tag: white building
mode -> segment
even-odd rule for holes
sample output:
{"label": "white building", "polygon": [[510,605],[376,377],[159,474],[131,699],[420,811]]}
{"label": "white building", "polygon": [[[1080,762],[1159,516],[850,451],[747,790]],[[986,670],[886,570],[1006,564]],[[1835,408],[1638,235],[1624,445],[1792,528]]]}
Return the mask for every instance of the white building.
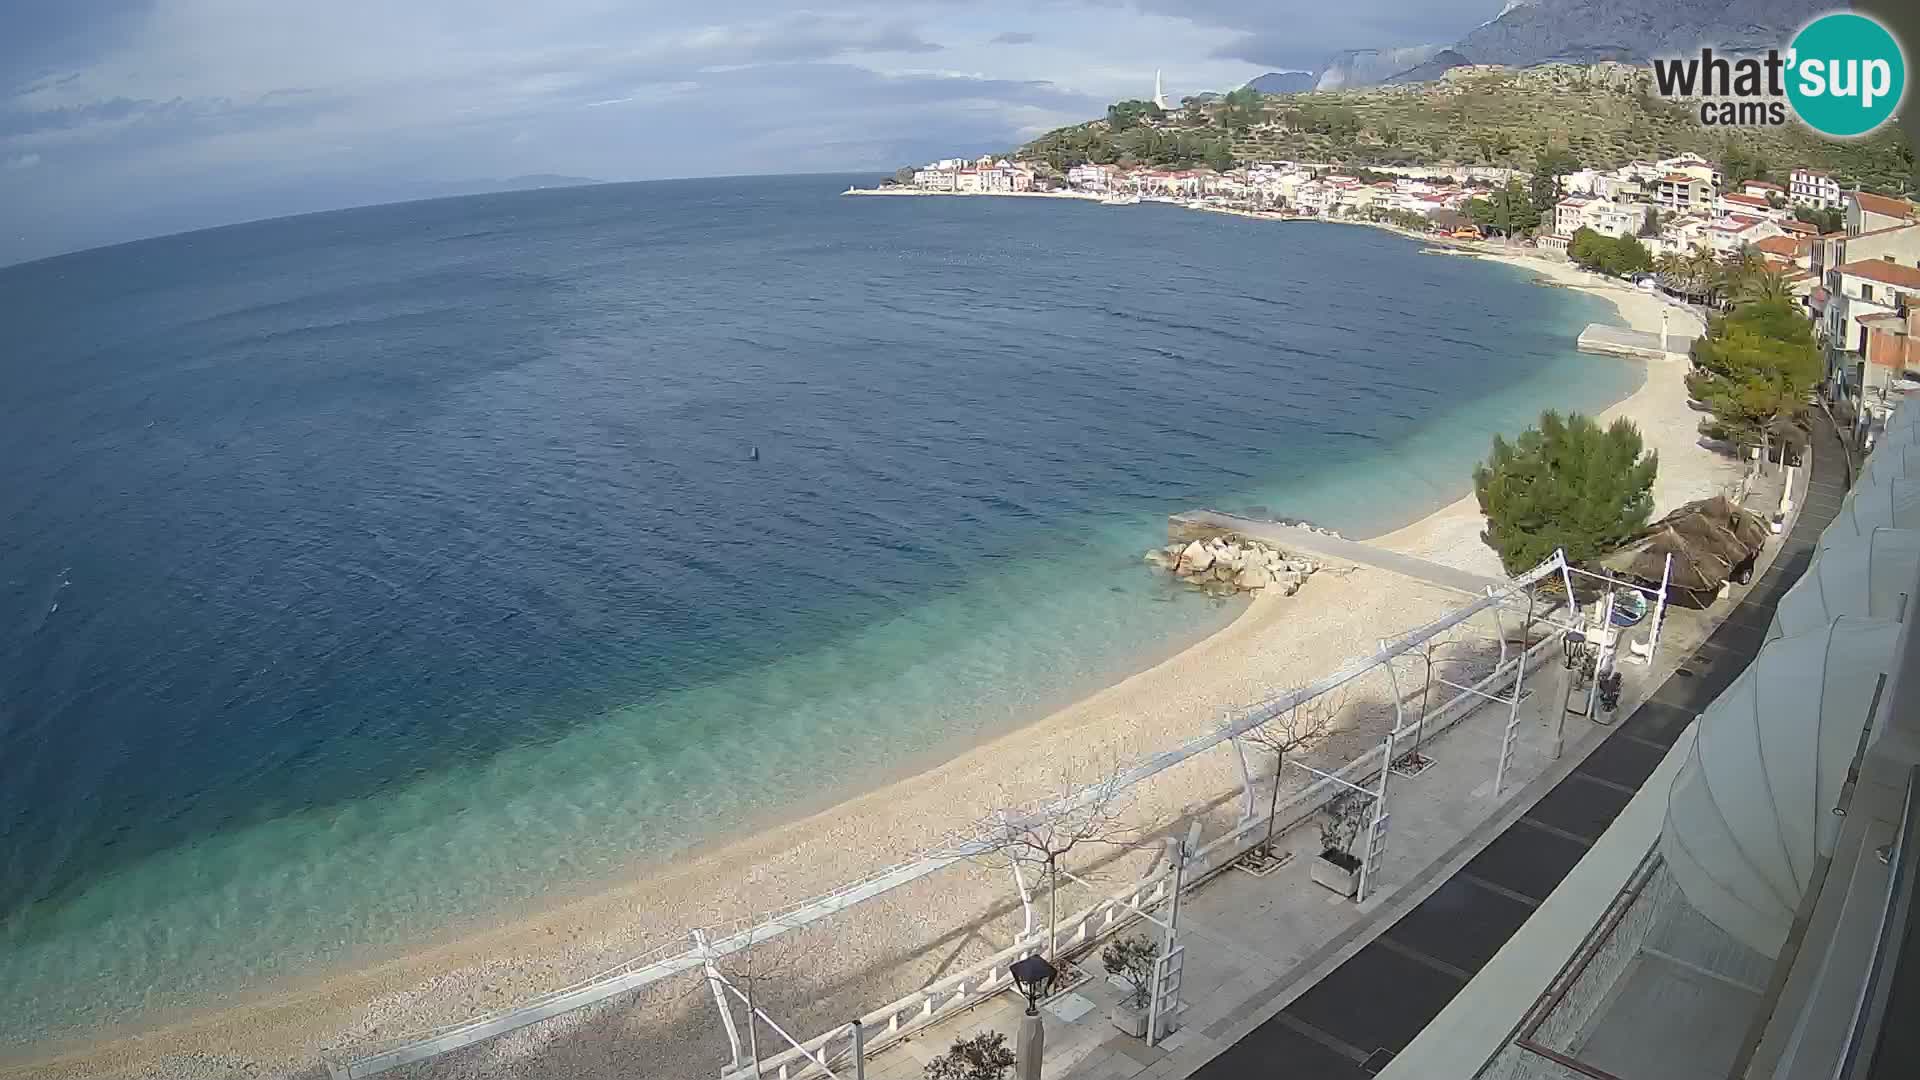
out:
{"label": "white building", "polygon": [[929,190],[950,192],[956,190],[957,167],[952,169],[940,167],[940,162],[916,171],[914,177],[914,186]]}
{"label": "white building", "polygon": [[1793,169],[1790,177],[1789,198],[1792,202],[1824,209],[1842,205],[1843,192],[1837,180],[1825,172],[1801,168]]}
{"label": "white building", "polygon": [[1722,216],[1739,215],[1779,220],[1791,218],[1791,209],[1775,209],[1764,196],[1741,192],[1721,194],[1715,202],[1715,208]]}
{"label": "white building", "polygon": [[1087,163],[1073,166],[1068,169],[1066,176],[1068,184],[1073,188],[1095,191],[1108,191],[1116,188],[1120,171],[1116,166]]}

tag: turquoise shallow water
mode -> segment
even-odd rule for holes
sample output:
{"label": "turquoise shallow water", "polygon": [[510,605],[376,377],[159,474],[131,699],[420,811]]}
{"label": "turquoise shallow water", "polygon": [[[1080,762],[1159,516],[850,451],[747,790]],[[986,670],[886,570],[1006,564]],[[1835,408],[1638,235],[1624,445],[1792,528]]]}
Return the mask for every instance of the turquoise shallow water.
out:
{"label": "turquoise shallow water", "polygon": [[1631,391],[1638,369],[1572,352],[1573,337],[1612,306],[1373,230],[1027,200],[839,199],[844,178],[776,178],[611,186],[409,204],[219,229],[0,270],[0,319],[12,329],[0,372],[0,516],[17,526],[0,555],[0,1032],[10,1046],[298,976],[577,888],[1017,723],[1226,622],[1236,610],[1171,590],[1138,561],[1177,509],[1261,507],[1361,535],[1394,526],[1460,494],[1492,431],[1516,431],[1544,406],[1594,409]]}

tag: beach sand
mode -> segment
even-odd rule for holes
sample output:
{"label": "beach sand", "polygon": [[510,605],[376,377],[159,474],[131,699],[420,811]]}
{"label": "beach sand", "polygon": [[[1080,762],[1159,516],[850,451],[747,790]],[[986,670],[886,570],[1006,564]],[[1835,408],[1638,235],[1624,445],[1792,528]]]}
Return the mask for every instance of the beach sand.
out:
{"label": "beach sand", "polygon": [[[1646,449],[1659,453],[1660,465],[1653,491],[1656,518],[1684,503],[1717,494],[1741,478],[1739,462],[1701,447],[1698,429],[1701,415],[1688,407],[1684,379],[1690,363],[1683,357],[1671,353],[1666,361],[1634,361],[1595,356],[1594,363],[1642,363],[1646,369],[1645,379],[1632,395],[1598,414],[1602,424],[1625,418],[1637,424]],[[1485,521],[1470,491],[1459,500],[1410,525],[1376,538],[1374,542],[1398,551],[1474,572],[1500,576],[1498,557],[1478,538]],[[1564,262],[1519,254],[1475,252],[1475,256],[1531,270],[1545,283],[1583,291],[1612,301],[1624,322],[1635,329],[1659,334],[1663,309],[1669,315],[1668,332],[1677,337],[1693,337],[1705,332],[1700,320],[1690,312],[1622,282],[1591,274]]]}
{"label": "beach sand", "polygon": [[[505,926],[136,1035],[112,1036],[0,1070],[0,1075],[46,1077],[325,1076],[319,1062],[362,1052],[391,1037],[501,1009],[658,947],[679,951],[692,931],[802,900],[921,852],[954,829],[993,810],[1042,798],[1216,726],[1225,712],[1330,672],[1379,638],[1431,619],[1464,601],[1457,595],[1372,568],[1329,568],[1314,576],[1297,596],[1259,595],[1231,625],[1177,655],[1073,705],[912,777]],[[1005,870],[965,862],[836,917],[782,941],[772,1007],[802,1039],[999,949],[1019,930],[1019,911]],[[725,1045],[703,985],[688,977],[549,1021],[390,1076],[696,1077],[716,1075]],[[1602,415],[1631,417],[1663,459],[1656,493],[1661,509],[1719,488],[1738,468],[1699,447],[1680,385],[1684,362],[1653,363],[1640,390]],[[1142,835],[1155,835],[1199,817],[1212,837],[1233,817],[1237,776],[1230,754],[1216,749],[1156,778],[1133,796],[1128,810]],[[1481,520],[1471,495],[1381,539],[1398,550],[1494,575],[1499,567],[1477,537]],[[1376,743],[1388,707],[1384,687],[1360,685],[1348,702],[1347,731],[1315,752],[1324,764],[1341,763]],[[1597,289],[1636,327],[1658,329],[1659,300],[1550,263],[1514,259],[1558,284]],[[1116,883],[1138,872],[1141,854],[1097,856],[1075,868]],[[1091,894],[1063,892],[1063,913]]]}

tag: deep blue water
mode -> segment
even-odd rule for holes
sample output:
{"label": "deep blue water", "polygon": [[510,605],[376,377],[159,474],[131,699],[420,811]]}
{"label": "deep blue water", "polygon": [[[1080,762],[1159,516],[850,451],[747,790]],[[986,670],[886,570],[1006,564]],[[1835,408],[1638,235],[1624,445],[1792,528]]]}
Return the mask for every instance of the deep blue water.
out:
{"label": "deep blue water", "polygon": [[0,269],[0,994],[0,1043],[88,1025],[304,972],[594,880],[819,793],[861,786],[910,759],[1028,717],[1234,614],[1168,588],[1138,561],[1176,509],[1260,506],[1360,534],[1393,526],[1459,494],[1491,431],[1517,429],[1542,407],[1593,408],[1628,393],[1637,370],[1572,352],[1573,336],[1612,307],[1474,260],[1421,256],[1416,243],[1373,230],[1035,200],[838,198],[845,177],[607,185],[379,207],[206,231]]}

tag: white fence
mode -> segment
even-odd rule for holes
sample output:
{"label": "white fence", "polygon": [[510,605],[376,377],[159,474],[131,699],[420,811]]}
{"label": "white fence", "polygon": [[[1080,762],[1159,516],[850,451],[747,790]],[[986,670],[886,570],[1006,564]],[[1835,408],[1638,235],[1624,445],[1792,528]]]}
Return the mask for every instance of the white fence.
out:
{"label": "white fence", "polygon": [[[1047,936],[1041,930],[1018,940],[1014,945],[861,1017],[867,1055],[1013,987],[1007,967],[1026,955],[1044,951]],[[1068,957],[1083,953],[1136,918],[1135,909],[1150,909],[1168,900],[1173,870],[1165,864],[1151,875],[1061,920],[1058,952]],[[1502,664],[1468,690],[1461,690],[1426,717],[1426,737],[1431,738],[1448,730],[1486,702],[1484,695],[1514,679],[1518,665],[1537,666],[1543,659],[1560,657],[1560,635],[1552,633]],[[1383,755],[1370,749],[1327,778],[1318,779],[1278,804],[1276,832],[1284,833],[1306,822],[1347,784],[1363,786],[1376,779]],[[830,1065],[850,1059],[854,1027],[848,1022],[801,1044],[806,1052],[792,1048],[761,1060],[761,1075],[772,1080],[807,1080],[822,1074],[806,1055],[811,1054]],[[1263,842],[1268,818],[1263,808],[1256,817],[1244,817],[1232,830],[1200,846],[1186,866],[1188,889],[1220,872]],[[723,1073],[724,1080],[745,1080],[751,1069]]]}
{"label": "white fence", "polygon": [[[745,926],[706,932],[707,946],[668,944],[590,978],[503,1011],[405,1037],[350,1061],[327,1063],[333,1080],[359,1080],[438,1056],[673,977],[830,916],[988,850],[983,839],[975,850],[963,844],[893,866]],[[1147,759],[1119,775],[1117,787],[1128,788],[1255,729],[1408,653],[1485,611],[1532,611],[1528,590],[1549,578],[1566,578],[1566,562],[1558,552],[1545,563],[1457,609],[1388,641],[1324,678],[1252,706],[1231,723]],[[1005,966],[1045,942],[1025,940],[862,1018],[869,1051],[1011,986]],[[1142,897],[1141,889],[1166,889],[1165,880],[1151,877],[1063,921],[1062,953],[1076,952],[1135,917],[1128,903],[1146,907],[1163,901],[1165,896]],[[1442,732],[1484,702],[1487,689],[1501,686],[1560,644],[1557,632],[1500,664],[1494,672],[1429,713],[1423,726],[1426,737]],[[1375,776],[1382,756],[1370,749],[1329,777],[1319,779],[1280,804],[1274,816],[1285,830],[1315,814],[1339,781],[1360,785]],[[1267,825],[1265,814],[1246,814],[1234,829],[1200,848],[1188,865],[1188,882],[1200,882],[1250,850]],[[817,1057],[829,1062],[851,1050],[851,1023],[799,1044]],[[764,1058],[762,1068],[778,1076],[796,1078],[819,1071],[799,1049]],[[1105,783],[1057,799],[1046,811],[1062,811],[1087,805],[1117,785]]]}

